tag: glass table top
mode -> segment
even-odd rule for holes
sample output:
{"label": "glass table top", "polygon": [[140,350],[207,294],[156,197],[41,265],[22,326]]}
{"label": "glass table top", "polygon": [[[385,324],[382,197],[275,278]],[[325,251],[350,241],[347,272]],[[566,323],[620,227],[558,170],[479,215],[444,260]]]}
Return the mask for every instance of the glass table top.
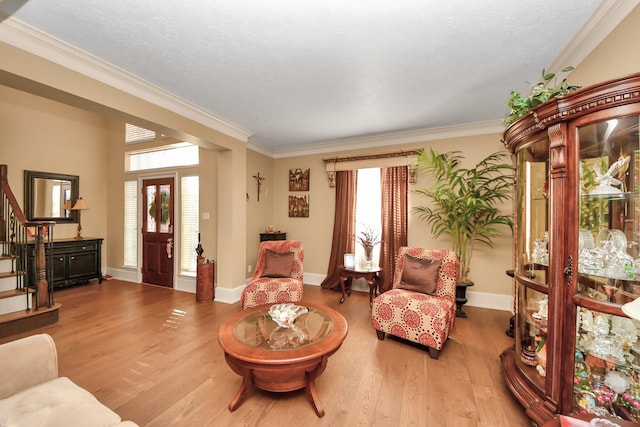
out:
{"label": "glass table top", "polygon": [[274,350],[288,350],[300,348],[314,344],[320,341],[330,334],[333,329],[333,321],[327,313],[315,307],[308,307],[308,311],[296,318],[292,326],[288,328],[279,326],[269,315],[270,304],[263,308],[249,313],[237,322],[233,331],[235,338],[245,345],[256,348]]}

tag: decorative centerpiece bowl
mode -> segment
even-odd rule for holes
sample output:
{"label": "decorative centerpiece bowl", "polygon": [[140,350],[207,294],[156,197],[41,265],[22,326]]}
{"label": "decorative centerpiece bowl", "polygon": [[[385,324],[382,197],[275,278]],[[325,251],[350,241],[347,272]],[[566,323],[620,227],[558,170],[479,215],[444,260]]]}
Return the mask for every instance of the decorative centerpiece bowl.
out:
{"label": "decorative centerpiece bowl", "polygon": [[283,304],[276,304],[272,306],[269,310],[269,314],[274,322],[276,322],[280,327],[287,328],[291,328],[296,318],[303,314],[308,312],[308,309],[305,307],[296,305],[292,303],[285,303]]}

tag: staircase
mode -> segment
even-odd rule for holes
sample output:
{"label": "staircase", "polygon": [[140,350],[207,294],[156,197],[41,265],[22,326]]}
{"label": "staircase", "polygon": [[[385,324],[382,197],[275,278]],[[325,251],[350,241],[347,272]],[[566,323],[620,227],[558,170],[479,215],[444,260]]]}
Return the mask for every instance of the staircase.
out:
{"label": "staircase", "polygon": [[[21,333],[57,322],[60,305],[54,303],[52,286],[49,285],[52,272],[45,267],[52,262],[47,263],[45,257],[45,246],[51,245],[54,222],[46,221],[28,222],[17,202],[7,180],[7,165],[0,165],[0,338]],[[27,261],[27,242],[30,238],[34,239],[36,248],[35,260]],[[26,277],[36,277],[35,283],[28,285]],[[29,276],[29,269],[35,269]],[[32,229],[36,233],[29,233]]]}

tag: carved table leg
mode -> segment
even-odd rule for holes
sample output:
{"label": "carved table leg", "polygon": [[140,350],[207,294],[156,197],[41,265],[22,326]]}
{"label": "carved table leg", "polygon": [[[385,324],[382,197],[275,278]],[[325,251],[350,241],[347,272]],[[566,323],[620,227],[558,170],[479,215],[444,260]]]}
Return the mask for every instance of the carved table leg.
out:
{"label": "carved table leg", "polygon": [[229,411],[232,412],[239,407],[243,400],[248,394],[252,387],[252,373],[249,369],[243,373],[243,380],[239,390],[238,391],[235,396],[232,400],[229,405]]}
{"label": "carved table leg", "polygon": [[346,285],[348,279],[350,281],[352,279],[347,277],[341,276],[340,279],[340,285],[342,293],[342,294],[341,298],[339,302],[342,303],[344,302],[346,296],[350,296],[351,294],[351,282],[350,282],[349,282],[349,286]]}
{"label": "carved table leg", "polygon": [[324,356],[322,360],[314,370],[310,372],[307,372],[307,379],[306,392],[310,399],[316,414],[319,418],[323,417],[325,415],[325,411],[319,397],[315,383],[315,379],[323,372],[327,365],[328,357]]}
{"label": "carved table leg", "polygon": [[346,293],[345,288],[345,284],[346,278],[341,276],[340,279],[340,285],[342,293],[342,295],[339,301],[341,303],[343,303],[344,302]]}
{"label": "carved table leg", "polygon": [[376,272],[373,277],[369,280],[367,280],[369,287],[370,292],[369,293],[370,306],[372,306],[373,299],[376,297],[379,291],[379,276]]}
{"label": "carved table leg", "polygon": [[316,414],[319,418],[323,417],[325,413],[324,409],[318,395],[314,380],[310,380],[306,387],[307,394],[311,400],[314,410]]}

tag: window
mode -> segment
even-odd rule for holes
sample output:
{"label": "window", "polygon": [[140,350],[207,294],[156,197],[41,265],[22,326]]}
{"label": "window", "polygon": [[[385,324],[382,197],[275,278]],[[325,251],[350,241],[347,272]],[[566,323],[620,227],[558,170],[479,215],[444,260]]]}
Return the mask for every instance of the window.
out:
{"label": "window", "polygon": [[137,267],[137,239],[138,235],[137,216],[138,218],[137,206],[138,200],[137,181],[124,181],[124,256],[123,265],[126,267]]}
{"label": "window", "polygon": [[180,261],[181,272],[196,272],[196,254],[195,249],[198,243],[199,223],[199,176],[186,176],[181,178],[181,190],[180,194],[181,200],[181,212],[180,216],[181,222],[180,249],[181,254]]}
{"label": "window", "polygon": [[127,123],[125,129],[125,143],[127,144],[151,141],[156,138],[156,134],[154,131],[150,130],[131,124]]}
{"label": "window", "polygon": [[158,149],[141,152],[135,152],[125,153],[125,171],[136,171],[183,166],[199,165],[199,146],[184,142],[176,144]]}
{"label": "window", "polygon": [[[361,233],[368,227],[372,230],[380,237],[381,229],[381,189],[380,168],[358,169],[357,188],[356,213],[356,236],[361,236]],[[355,258],[357,263],[361,265],[365,264],[364,250],[361,244],[356,240]],[[373,254],[374,265],[379,258],[380,246],[379,244],[374,247]]]}

